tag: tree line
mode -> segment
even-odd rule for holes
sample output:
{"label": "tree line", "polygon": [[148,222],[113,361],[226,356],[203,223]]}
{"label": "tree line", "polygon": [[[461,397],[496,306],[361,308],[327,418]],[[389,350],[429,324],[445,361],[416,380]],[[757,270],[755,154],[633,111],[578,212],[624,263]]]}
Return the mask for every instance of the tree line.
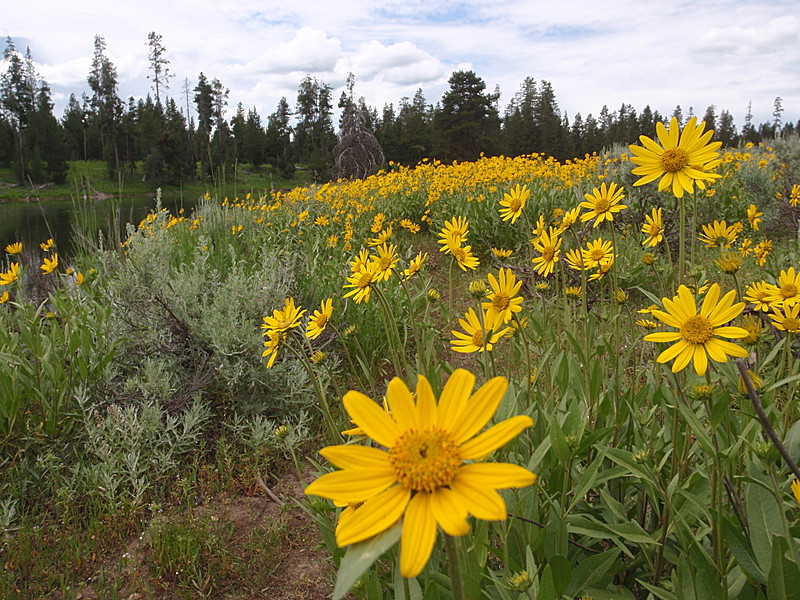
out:
{"label": "tree line", "polygon": [[[679,105],[671,115],[663,115],[647,106],[640,111],[624,103],[615,111],[603,106],[597,116],[576,114],[571,119],[559,108],[552,84],[528,76],[506,106],[501,110],[499,89],[487,91],[485,81],[472,71],[454,71],[442,98],[433,105],[419,88],[414,96],[376,110],[355,94],[355,80],[351,73],[336,106],[340,109],[338,128],[335,124],[332,86],[309,75],[300,82],[293,108],[284,96],[265,122],[254,107],[246,109],[240,102],[229,112],[229,91],[219,79],[200,73],[195,83],[185,78],[179,97],[168,97],[172,75],[161,35],[151,32],[146,43],[152,94],[125,102],[120,98],[117,71],[108,56],[105,39],[96,35],[87,92],[71,94],[62,118],[54,117],[50,87],[37,71],[29,48],[21,54],[9,36],[3,56],[5,69],[0,75],[0,166],[11,168],[19,183],[65,182],[68,160],[103,160],[112,179],[135,176],[157,184],[178,184],[192,180],[208,181],[218,169],[246,163],[257,169],[268,164],[289,179],[299,164],[310,170],[317,182],[340,176],[365,176],[389,161],[410,166],[425,158],[446,162],[475,160],[481,155],[543,153],[564,160],[600,151],[617,143],[634,143],[641,133],[651,134],[657,122],[676,116],[682,124],[695,114],[691,106],[685,114]],[[738,130],[730,113],[710,105],[702,116],[725,146],[735,146],[741,141],[754,142],[800,131],[800,122],[783,122],[782,98],[775,99],[772,121],[755,125],[749,108],[744,125]]]}

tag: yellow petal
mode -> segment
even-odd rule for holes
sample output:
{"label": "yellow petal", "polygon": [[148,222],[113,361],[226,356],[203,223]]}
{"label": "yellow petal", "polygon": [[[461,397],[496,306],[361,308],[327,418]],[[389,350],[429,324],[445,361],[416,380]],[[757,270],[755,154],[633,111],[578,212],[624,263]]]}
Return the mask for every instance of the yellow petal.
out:
{"label": "yellow petal", "polygon": [[457,475],[451,483],[450,487],[456,496],[456,501],[478,519],[487,520],[504,520],[507,516],[505,502],[496,490],[483,486],[472,478],[468,477],[462,478]]}
{"label": "yellow petal", "polygon": [[403,431],[397,424],[378,404],[362,393],[355,391],[348,391],[343,398],[343,403],[352,420],[370,437],[384,446],[390,447]]}
{"label": "yellow petal", "polygon": [[417,576],[422,570],[429,559],[436,539],[436,521],[433,515],[429,494],[423,492],[415,495],[409,502],[405,512],[401,541],[400,562],[400,572],[403,577],[410,578]]}
{"label": "yellow petal", "polygon": [[495,413],[507,389],[508,381],[503,377],[495,377],[481,386],[469,400],[462,412],[458,417],[456,426],[451,430],[457,444],[459,445],[471,437],[487,424]]}
{"label": "yellow petal", "polygon": [[442,391],[438,407],[438,424],[443,428],[447,430],[452,430],[457,423],[456,419],[460,416],[467,401],[474,388],[475,376],[469,372],[463,369],[456,369],[450,376]]}
{"label": "yellow petal", "polygon": [[396,481],[396,475],[393,470],[373,469],[346,469],[328,473],[323,475],[306,487],[304,493],[308,495],[315,495],[320,497],[352,503],[365,501],[386,489]]}
{"label": "yellow petal", "polygon": [[388,462],[388,454],[377,448],[355,444],[345,444],[343,445],[330,446],[320,450],[320,454],[333,464],[341,469],[351,469],[367,468],[380,470],[381,469],[392,469]]}
{"label": "yellow petal", "polygon": [[399,377],[394,377],[387,386],[387,398],[392,417],[396,422],[401,430],[407,430],[417,427],[416,413],[412,394],[404,382]]}
{"label": "yellow petal", "polygon": [[417,420],[421,428],[427,428],[438,423],[437,416],[437,408],[436,399],[431,386],[426,377],[422,375],[418,375],[416,390],[417,410]]}
{"label": "yellow petal", "polygon": [[441,487],[430,494],[431,498],[431,505],[435,520],[446,534],[454,536],[459,536],[464,535],[469,532],[470,528],[468,521],[468,513],[466,508],[457,502],[457,498],[449,488]]}
{"label": "yellow petal", "polygon": [[536,475],[521,466],[508,463],[487,463],[478,463],[466,464],[459,468],[458,477],[468,478],[471,482],[474,481],[476,485],[500,489],[523,487],[531,485],[536,481]]}
{"label": "yellow petal", "polygon": [[695,370],[698,375],[702,375],[706,372],[708,365],[708,356],[706,351],[704,345],[699,344],[695,345],[693,361]]}
{"label": "yellow petal", "polygon": [[485,456],[505,444],[517,435],[524,429],[533,425],[533,421],[529,416],[523,415],[519,415],[501,422],[495,425],[486,431],[476,437],[469,440],[460,446],[460,450],[462,459],[467,460],[479,458]]}
{"label": "yellow petal", "polygon": [[381,533],[396,523],[402,515],[410,499],[410,491],[403,486],[397,485],[365,501],[345,523],[340,525],[336,532],[337,545],[341,547],[369,539]]}

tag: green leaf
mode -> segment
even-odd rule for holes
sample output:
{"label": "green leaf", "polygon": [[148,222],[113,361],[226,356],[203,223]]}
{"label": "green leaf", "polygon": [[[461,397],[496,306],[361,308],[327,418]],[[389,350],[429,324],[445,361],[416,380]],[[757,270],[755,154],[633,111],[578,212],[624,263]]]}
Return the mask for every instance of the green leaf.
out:
{"label": "green leaf", "polygon": [[570,513],[577,503],[581,501],[594,484],[597,477],[597,473],[605,459],[605,451],[601,449],[599,453],[593,462],[586,470],[574,490],[574,495],[570,504],[566,512]]}
{"label": "green leaf", "polygon": [[422,590],[419,583],[415,577],[408,580],[409,593],[407,597],[405,590],[404,579],[400,572],[399,560],[397,562],[395,570],[394,595],[395,600],[422,600],[423,598]]}
{"label": "green leaf", "polygon": [[548,565],[552,570],[552,579],[556,594],[556,598],[560,598],[570,581],[572,573],[572,566],[569,560],[565,557],[561,555],[554,555],[548,559]]}
{"label": "green leaf", "polygon": [[800,589],[800,571],[797,564],[785,556],[788,550],[786,541],[783,537],[773,536],[772,566],[767,581],[767,595],[770,600],[797,600]]}
{"label": "green leaf", "polygon": [[757,483],[748,483],[746,491],[746,509],[750,530],[750,536],[753,552],[763,573],[769,573],[772,566],[772,536],[782,534],[782,527],[781,512],[783,508],[777,501],[772,493]]}
{"label": "green leaf", "polygon": [[611,549],[599,554],[593,555],[586,559],[581,561],[573,571],[569,584],[564,590],[564,594],[571,597],[579,594],[587,587],[600,581],[607,575],[611,575],[611,567],[618,557],[620,553],[620,549]]}
{"label": "green leaf", "polygon": [[549,428],[549,435],[552,446],[552,449],[558,460],[565,465],[568,463],[570,456],[570,450],[563,432],[555,414],[553,414],[550,419]]}
{"label": "green leaf", "polygon": [[762,585],[766,585],[766,578],[756,562],[750,543],[737,526],[725,519],[723,522],[723,535],[726,543],[730,549],[737,563],[749,580]]}
{"label": "green leaf", "polygon": [[553,570],[549,564],[544,569],[539,584],[539,592],[537,596],[537,600],[556,600],[560,597],[557,594],[553,574]]}
{"label": "green leaf", "polygon": [[349,546],[340,564],[333,594],[333,600],[341,600],[364,573],[371,567],[373,563],[399,540],[402,532],[402,525],[398,522],[395,526],[368,540]]}

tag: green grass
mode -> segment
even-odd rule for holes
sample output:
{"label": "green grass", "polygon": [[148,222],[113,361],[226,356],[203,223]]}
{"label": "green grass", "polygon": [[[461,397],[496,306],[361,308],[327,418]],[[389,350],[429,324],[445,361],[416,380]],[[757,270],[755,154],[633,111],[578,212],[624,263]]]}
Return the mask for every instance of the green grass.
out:
{"label": "green grass", "polygon": [[69,165],[67,182],[60,185],[20,185],[10,168],[0,168],[0,202],[8,201],[65,197],[81,197],[85,194],[91,195],[95,193],[114,195],[153,195],[159,187],[165,196],[178,195],[195,198],[207,192],[220,196],[232,196],[290,188],[306,185],[311,181],[311,173],[300,167],[292,179],[284,179],[271,165],[262,165],[255,168],[249,164],[241,164],[234,168],[217,170],[211,182],[186,181],[181,185],[169,185],[157,182],[142,182],[143,162],[137,162],[135,172],[125,171],[120,180],[110,179],[104,161],[71,161]]}

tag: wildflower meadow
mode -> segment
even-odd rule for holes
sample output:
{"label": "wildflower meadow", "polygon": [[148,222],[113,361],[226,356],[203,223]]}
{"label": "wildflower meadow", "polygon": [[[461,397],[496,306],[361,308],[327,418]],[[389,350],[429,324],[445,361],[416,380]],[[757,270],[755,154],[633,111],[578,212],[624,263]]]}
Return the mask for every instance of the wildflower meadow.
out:
{"label": "wildflower meadow", "polygon": [[92,234],[79,251],[68,253],[51,238],[36,248],[8,245],[0,274],[1,563],[0,598],[75,597],[90,585],[102,598],[163,597],[256,598],[287,573],[278,556],[293,538],[283,512],[244,535],[200,508],[219,499],[250,495],[262,502],[284,502],[273,490],[283,478],[296,478],[303,493],[293,501],[324,549],[332,598],[397,599],[775,600],[797,598],[800,579],[800,137],[724,149],[703,122],[673,120],[641,134],[638,144],[562,163],[542,155],[481,157],[477,162],[390,164],[373,176],[272,193],[253,191],[240,197],[206,196],[193,214],[173,214],[159,205],[118,244]]}

